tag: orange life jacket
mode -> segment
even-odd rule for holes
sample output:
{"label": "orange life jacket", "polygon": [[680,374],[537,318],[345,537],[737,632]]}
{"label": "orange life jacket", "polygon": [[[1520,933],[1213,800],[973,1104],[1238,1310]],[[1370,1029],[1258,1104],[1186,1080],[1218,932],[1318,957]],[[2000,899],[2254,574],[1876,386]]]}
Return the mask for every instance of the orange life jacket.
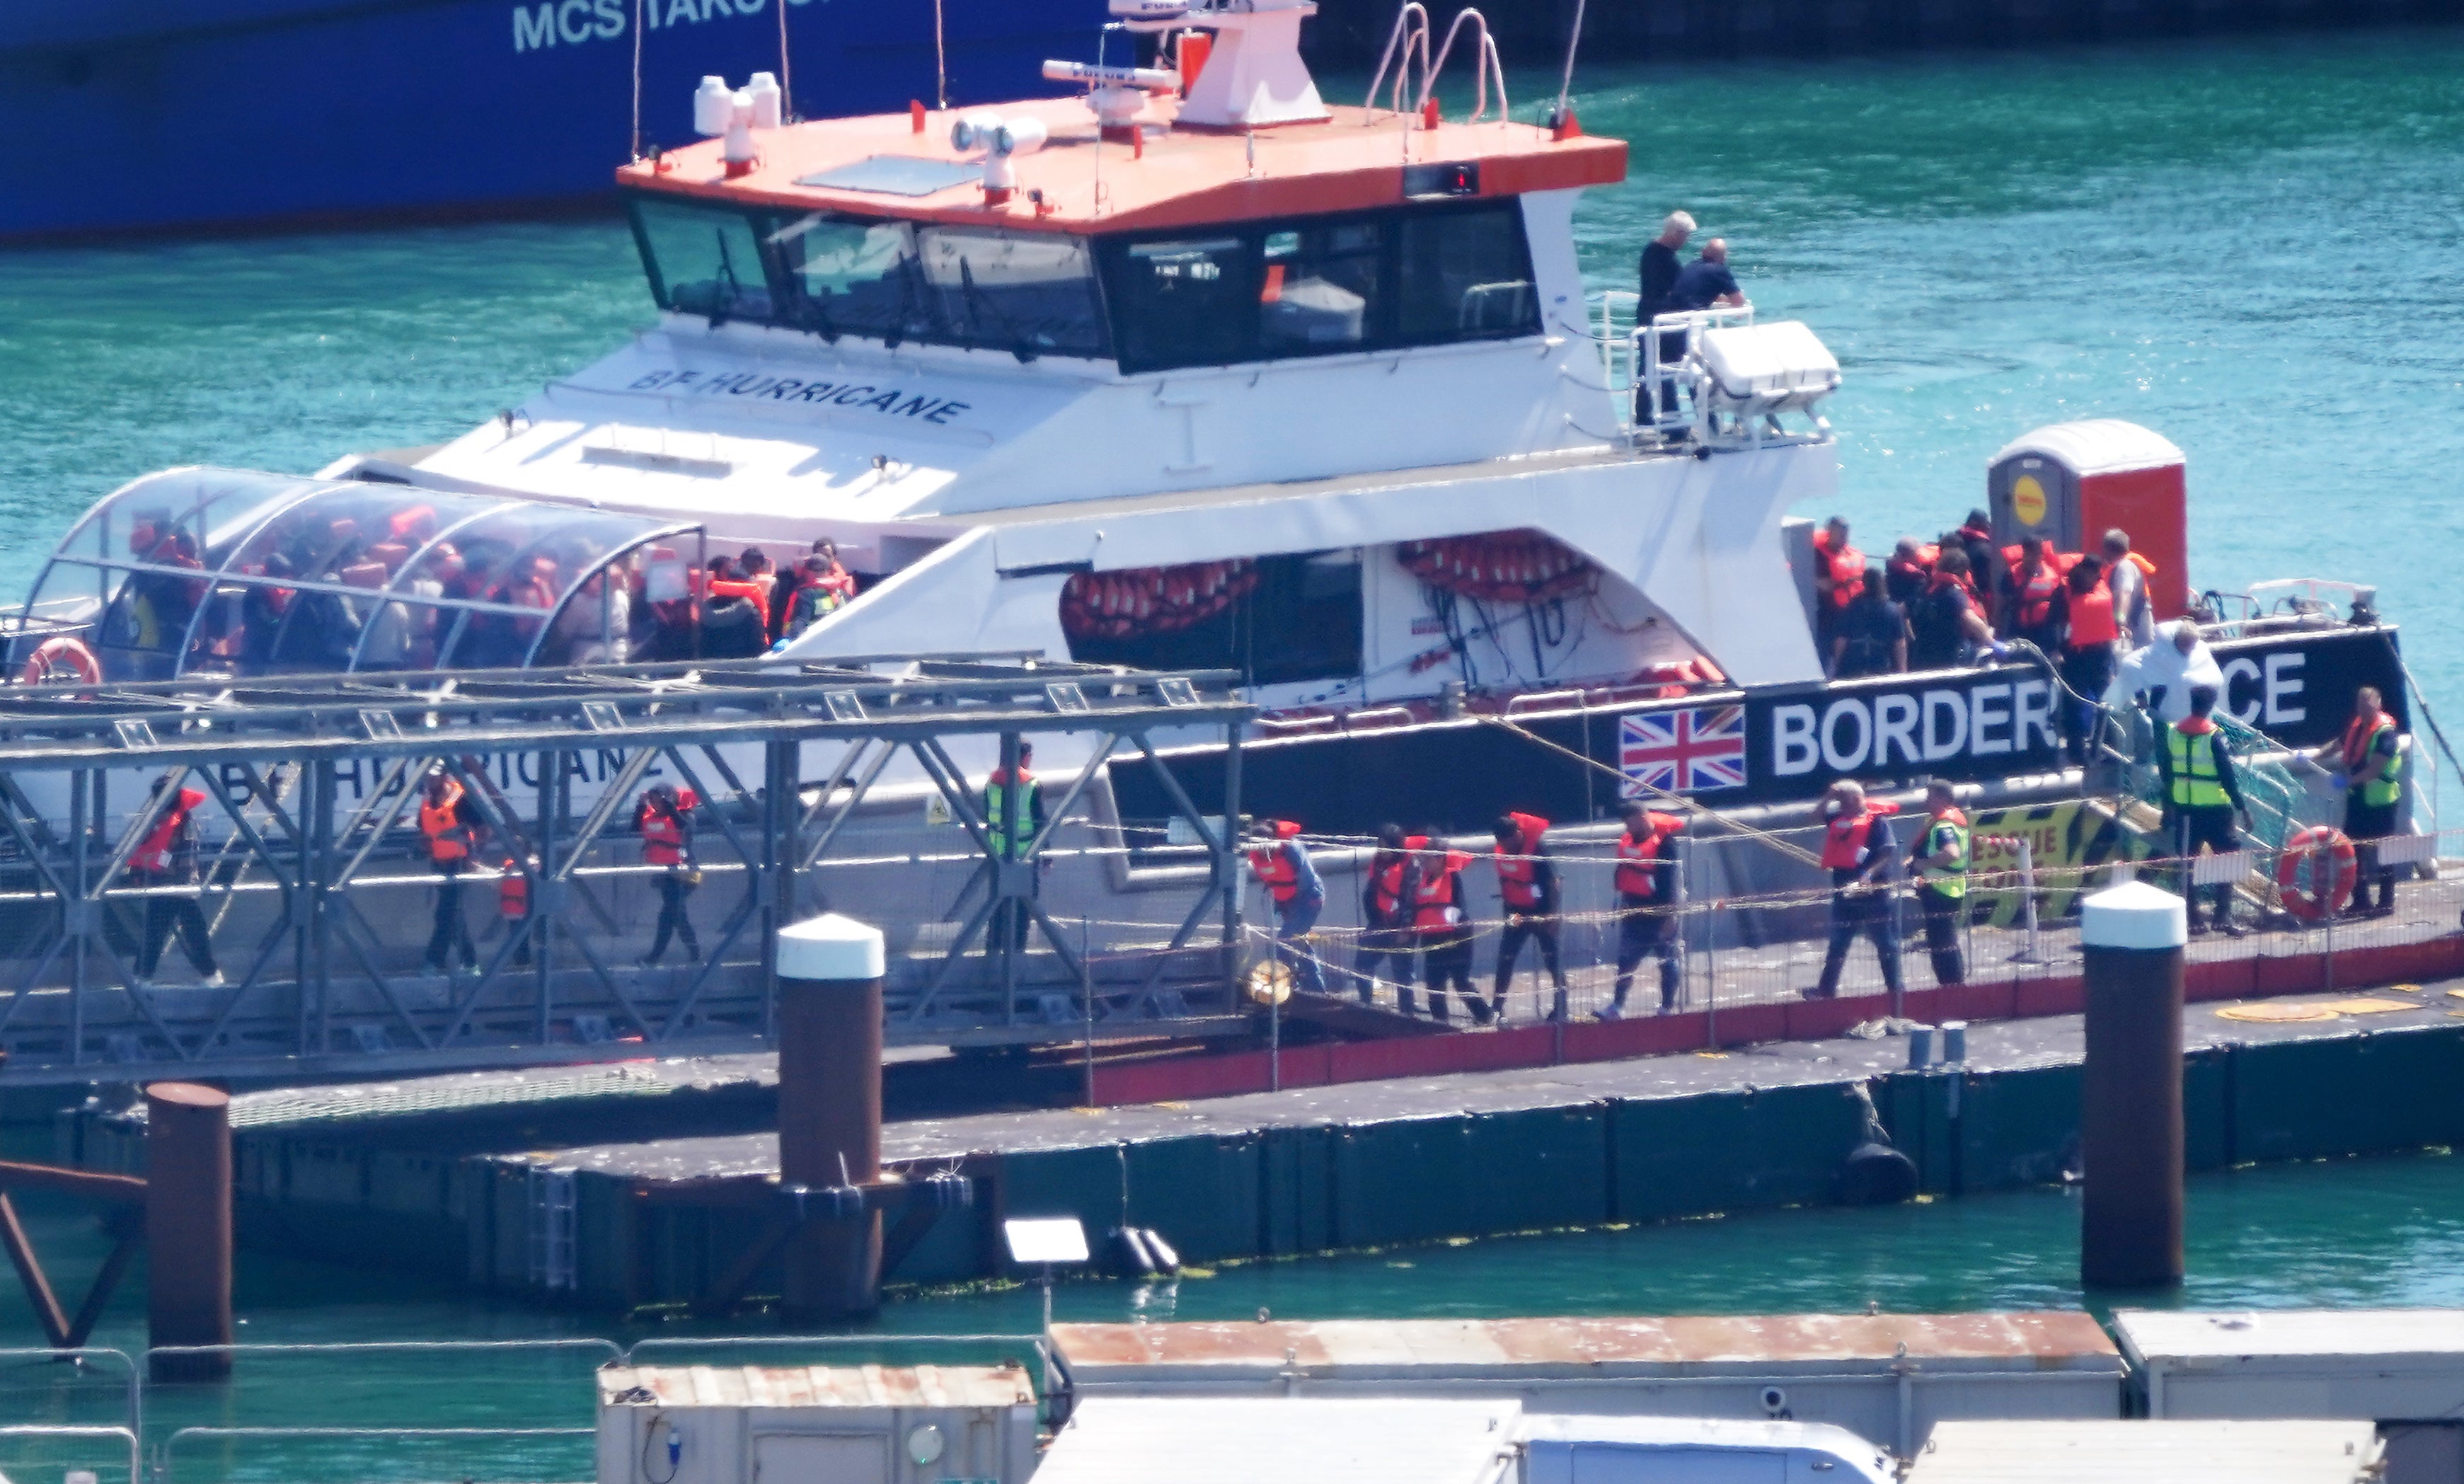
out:
{"label": "orange life jacket", "polygon": [[2024,574],[2015,564],[2013,569],[2013,586],[2018,594],[2015,611],[2016,626],[2027,629],[2041,629],[2050,622],[2053,601],[2063,586],[2062,576],[2048,560],[2033,576]]}
{"label": "orange life jacket", "polygon": [[1438,933],[1461,925],[1461,912],[1448,913],[1458,906],[1456,896],[1460,874],[1474,858],[1465,852],[1447,851],[1438,870],[1433,871],[1424,866],[1419,878],[1415,884],[1413,928],[1421,933]]}
{"label": "orange life jacket", "polygon": [[[1299,892],[1298,869],[1290,854],[1291,847],[1278,843],[1254,849],[1248,853],[1249,862],[1258,879],[1266,886],[1271,898],[1280,905],[1289,903]],[[1278,820],[1270,823],[1278,842],[1290,840],[1301,832],[1298,822]]]}
{"label": "orange life jacket", "polygon": [[682,865],[685,831],[682,815],[693,807],[680,797],[673,812],[646,799],[638,816],[639,831],[644,840],[644,859],[647,864],[667,867]]}
{"label": "orange life jacket", "polygon": [[2086,649],[2101,644],[2110,644],[2119,637],[2112,593],[2106,585],[2101,581],[2084,594],[2074,590],[2070,593],[2070,631],[2067,644],[2071,649]]}
{"label": "orange life jacket", "polygon": [[1866,853],[1874,818],[1897,811],[1895,805],[1868,800],[1861,812],[1853,818],[1836,817],[1826,823],[1820,864],[1830,870],[1857,870],[1867,864]]}
{"label": "orange life jacket", "polygon": [[427,841],[432,862],[446,862],[466,859],[470,853],[470,831],[460,821],[457,808],[465,793],[460,784],[448,780],[443,804],[432,803],[423,797],[418,812],[419,826]]}
{"label": "orange life jacket", "polygon": [[1826,540],[1817,537],[1816,551],[1826,564],[1828,575],[1833,583],[1828,601],[1835,609],[1844,609],[1861,592],[1864,585],[1865,556],[1854,545],[1844,545],[1837,550],[1831,549]]}
{"label": "orange life jacket", "polygon": [[515,861],[508,859],[502,865],[498,884],[500,917],[509,919],[526,919],[528,912],[528,879]]}
{"label": "orange life jacket", "polygon": [[1673,816],[1655,813],[1648,815],[1646,834],[1639,840],[1629,831],[1620,834],[1616,843],[1617,863],[1614,875],[1614,887],[1621,897],[1636,900],[1650,900],[1658,894],[1658,869],[1662,839],[1681,831],[1683,823]]}
{"label": "orange life jacket", "polygon": [[1372,900],[1380,917],[1391,918],[1400,905],[1403,876],[1408,863],[1405,853],[1416,852],[1427,846],[1427,836],[1406,836],[1400,853],[1390,853],[1388,864],[1377,871]]}
{"label": "orange life jacket", "polygon": [[129,858],[128,867],[134,871],[160,875],[168,871],[172,853],[182,829],[187,822],[194,808],[206,800],[203,791],[183,787],[174,801],[165,808]]}
{"label": "orange life jacket", "polygon": [[1520,832],[1520,842],[1511,854],[1503,842],[1493,846],[1493,853],[1504,899],[1507,907],[1525,909],[1540,906],[1541,897],[1537,882],[1538,863],[1536,856],[1542,838],[1550,824],[1547,819],[1517,812],[1509,815]]}
{"label": "orange life jacket", "polygon": [[2348,722],[2342,741],[2342,753],[2345,773],[2357,776],[2370,758],[2371,750],[2380,732],[2392,729],[2396,726],[2394,718],[2382,709],[2366,720],[2357,717]]}

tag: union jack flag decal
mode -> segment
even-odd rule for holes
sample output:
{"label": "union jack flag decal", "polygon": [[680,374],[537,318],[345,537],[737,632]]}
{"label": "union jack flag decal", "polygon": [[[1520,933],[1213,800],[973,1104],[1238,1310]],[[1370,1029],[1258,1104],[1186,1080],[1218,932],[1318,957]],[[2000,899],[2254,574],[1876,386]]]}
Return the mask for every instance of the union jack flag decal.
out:
{"label": "union jack flag decal", "polygon": [[1627,781],[1620,792],[1625,799],[1642,796],[1648,788],[1684,794],[1744,786],[1747,782],[1746,711],[1741,704],[1671,710],[1619,719],[1619,768]]}

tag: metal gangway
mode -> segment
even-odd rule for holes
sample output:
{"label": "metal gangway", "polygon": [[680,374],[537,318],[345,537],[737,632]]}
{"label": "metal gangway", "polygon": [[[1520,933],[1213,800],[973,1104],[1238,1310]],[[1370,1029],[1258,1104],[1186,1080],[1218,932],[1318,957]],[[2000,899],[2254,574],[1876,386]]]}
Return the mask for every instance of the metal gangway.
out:
{"label": "metal gangway", "polygon": [[[1008,1044],[1239,1030],[1232,983],[1241,906],[1235,849],[1241,727],[1253,709],[1230,696],[1228,673],[1155,674],[1012,654],[887,656],[819,664],[744,661],[0,686],[0,1045],[10,1081],[433,1070],[762,1048],[774,1030],[774,933],[820,910],[845,911],[883,927],[891,944],[886,1034],[892,1044]],[[698,798],[692,880],[647,860],[632,820],[642,790],[655,781]],[[431,865],[416,822],[423,780],[438,772],[460,785],[476,849],[451,888]],[[1046,821],[986,819],[983,777],[1040,738]],[[685,887],[700,952],[642,963],[664,894]],[[1109,785],[1113,766],[1152,769],[1177,819],[1121,820]],[[189,847],[171,872],[131,869],[182,792],[194,796]],[[1201,810],[1158,748],[1222,747],[1220,786]],[[473,938],[476,963],[433,966],[426,952],[447,889]],[[177,930],[194,919],[210,951],[210,972]]]}

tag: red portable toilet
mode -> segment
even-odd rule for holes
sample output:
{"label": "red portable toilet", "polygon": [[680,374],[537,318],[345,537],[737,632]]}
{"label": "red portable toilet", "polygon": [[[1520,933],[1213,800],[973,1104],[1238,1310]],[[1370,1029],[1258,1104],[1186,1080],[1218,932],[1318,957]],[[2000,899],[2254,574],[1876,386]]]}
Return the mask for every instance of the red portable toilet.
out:
{"label": "red portable toilet", "polygon": [[2093,551],[2106,530],[2117,527],[2128,533],[2135,549],[2158,568],[2147,586],[2155,616],[2161,620],[2178,617],[2188,606],[2186,460],[2182,451],[2155,432],[2121,419],[2096,419],[2047,426],[2021,436],[1994,454],[1989,469],[1990,506],[1996,542],[2008,546],[2030,535],[2042,537],[2058,552]]}

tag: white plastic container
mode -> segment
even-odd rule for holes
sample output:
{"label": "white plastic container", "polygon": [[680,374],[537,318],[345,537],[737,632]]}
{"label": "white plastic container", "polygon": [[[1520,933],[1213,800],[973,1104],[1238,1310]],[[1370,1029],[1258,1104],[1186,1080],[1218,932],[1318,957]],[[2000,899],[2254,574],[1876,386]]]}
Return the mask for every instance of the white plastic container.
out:
{"label": "white plastic container", "polygon": [[707,138],[726,134],[734,119],[736,106],[736,95],[719,76],[704,76],[693,96],[693,116],[695,131]]}

